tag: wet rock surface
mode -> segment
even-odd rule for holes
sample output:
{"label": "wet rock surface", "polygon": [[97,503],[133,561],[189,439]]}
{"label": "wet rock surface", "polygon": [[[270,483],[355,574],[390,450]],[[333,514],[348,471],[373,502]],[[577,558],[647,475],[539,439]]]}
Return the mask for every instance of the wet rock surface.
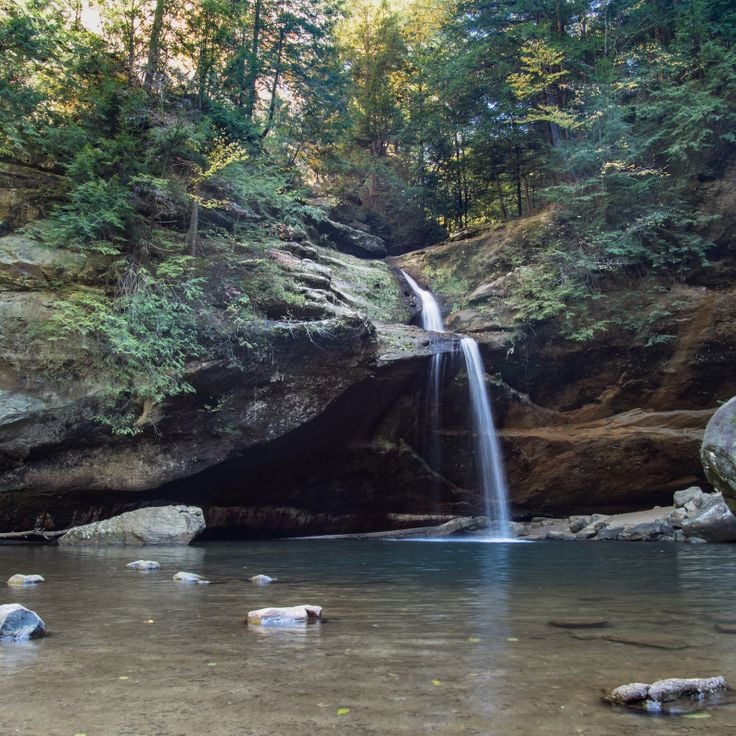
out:
{"label": "wet rock surface", "polygon": [[247,615],[247,624],[257,626],[273,626],[315,623],[322,618],[322,607],[308,604],[286,607],[271,607],[249,611]]}
{"label": "wet rock surface", "polygon": [[13,574],[7,581],[8,586],[19,586],[36,585],[46,580],[41,575],[35,574]]}
{"label": "wet rock surface", "polygon": [[20,640],[37,638],[46,634],[46,627],[44,622],[37,613],[17,603],[0,605],[0,639]]}

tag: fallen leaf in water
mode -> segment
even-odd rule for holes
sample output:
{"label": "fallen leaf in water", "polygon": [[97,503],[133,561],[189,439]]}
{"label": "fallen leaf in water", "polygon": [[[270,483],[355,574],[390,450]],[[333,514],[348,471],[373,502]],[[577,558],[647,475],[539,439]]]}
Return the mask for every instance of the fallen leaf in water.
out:
{"label": "fallen leaf in water", "polygon": [[119,676],[118,679],[121,680],[129,680],[129,676]]}
{"label": "fallen leaf in water", "polygon": [[439,686],[442,684],[441,680],[437,679],[434,679],[431,681],[434,686]]}
{"label": "fallen leaf in water", "polygon": [[507,642],[517,642],[520,640],[517,638],[513,637],[509,637],[505,640],[507,640]]}
{"label": "fallen leaf in water", "polygon": [[473,643],[478,643],[482,640],[479,638],[473,637],[469,637],[468,640],[468,642]]}
{"label": "fallen leaf in water", "polygon": [[348,715],[350,712],[350,708],[344,707],[342,707],[337,709],[337,715],[340,716]]}
{"label": "fallen leaf in water", "polygon": [[155,623],[154,619],[147,619],[143,621],[143,623],[148,624],[153,624]]}
{"label": "fallen leaf in water", "polygon": [[209,667],[213,667],[217,666],[217,663],[215,662],[208,662],[207,665]]}
{"label": "fallen leaf in water", "polygon": [[685,714],[682,718],[693,719],[702,719],[709,718],[712,716],[708,713],[704,712],[697,712],[695,713]]}

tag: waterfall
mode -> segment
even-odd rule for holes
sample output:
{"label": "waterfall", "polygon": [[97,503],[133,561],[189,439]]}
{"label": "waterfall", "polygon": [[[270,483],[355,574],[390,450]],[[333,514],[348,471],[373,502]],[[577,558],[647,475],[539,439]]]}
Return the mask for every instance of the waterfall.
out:
{"label": "waterfall", "polygon": [[[444,354],[437,352],[431,356],[430,368],[427,379],[424,410],[426,435],[425,458],[428,464],[434,471],[439,473],[441,449],[438,434],[440,422],[440,389]],[[402,274],[421,304],[421,318],[423,330],[445,333],[442,315],[439,305],[429,290],[422,289],[410,275],[401,269]],[[433,492],[438,496],[438,482],[433,482]]]}
{"label": "waterfall", "polygon": [[419,298],[421,306],[421,317],[423,329],[441,333],[445,332],[443,320],[439,305],[430,291],[421,288],[413,278],[403,270],[400,271],[415,294]]}
{"label": "waterfall", "polygon": [[467,370],[474,429],[475,442],[480,480],[484,496],[486,513],[491,523],[490,536],[494,538],[511,538],[510,528],[508,492],[502,457],[493,419],[492,411],[485,380],[485,373],[477,342],[470,337],[462,337],[461,346]]}
{"label": "waterfall", "polygon": [[[460,342],[467,370],[475,447],[475,457],[481,489],[484,497],[485,512],[490,522],[489,537],[493,539],[507,539],[511,537],[508,492],[502,457],[493,419],[490,401],[485,381],[485,373],[477,342],[471,338],[463,337]],[[430,439],[427,459],[431,467],[439,472],[439,447],[438,436],[441,374],[443,353],[434,353],[432,357],[428,379],[426,414]],[[430,291],[421,288],[411,276],[401,269],[402,274],[420,302],[422,326],[426,331],[445,332],[439,305]]]}

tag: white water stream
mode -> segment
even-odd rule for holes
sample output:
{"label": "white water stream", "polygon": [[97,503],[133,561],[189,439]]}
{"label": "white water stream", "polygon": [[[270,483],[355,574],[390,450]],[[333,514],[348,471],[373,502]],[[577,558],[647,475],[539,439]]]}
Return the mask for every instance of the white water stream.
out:
{"label": "white water stream", "polygon": [[[508,492],[500,447],[495,428],[491,406],[485,379],[485,372],[477,342],[470,337],[463,337],[460,342],[468,376],[470,407],[472,415],[476,465],[478,469],[479,483],[484,498],[485,512],[490,521],[489,538],[502,540],[511,538]],[[426,413],[429,421],[430,442],[428,463],[439,472],[439,448],[438,437],[441,373],[443,353],[434,353],[432,357],[428,381],[427,396],[428,408]],[[421,288],[413,278],[402,270],[402,274],[420,302],[422,326],[426,331],[445,332],[440,307],[431,292]]]}

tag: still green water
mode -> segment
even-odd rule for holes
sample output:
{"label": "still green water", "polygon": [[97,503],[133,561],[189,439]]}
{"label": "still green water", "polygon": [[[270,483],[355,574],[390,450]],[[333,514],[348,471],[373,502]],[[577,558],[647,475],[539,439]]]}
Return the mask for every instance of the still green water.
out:
{"label": "still green water", "polygon": [[[333,540],[211,544],[181,549],[88,549],[0,547],[0,580],[14,573],[41,573],[48,582],[29,589],[2,588],[1,603],[20,602],[43,616],[51,635],[35,642],[0,644],[3,685],[0,735],[47,736],[194,736],[354,734],[439,734],[552,736],[626,734],[727,734],[736,732],[736,704],[712,708],[706,718],[656,717],[613,711],[599,697],[619,684],[678,676],[702,677],[722,674],[736,687],[736,636],[716,629],[736,625],[736,547],[609,543],[482,544],[478,543],[358,542]],[[325,623],[294,629],[245,627],[248,609],[301,603],[323,605]],[[549,626],[550,619],[606,617],[608,629],[566,630]],[[208,586],[175,584],[170,577],[179,570],[203,574],[215,583]],[[125,563],[142,557],[161,561],[162,571],[148,574],[125,569]],[[276,584],[258,587],[246,580],[259,572],[279,578]]]}

